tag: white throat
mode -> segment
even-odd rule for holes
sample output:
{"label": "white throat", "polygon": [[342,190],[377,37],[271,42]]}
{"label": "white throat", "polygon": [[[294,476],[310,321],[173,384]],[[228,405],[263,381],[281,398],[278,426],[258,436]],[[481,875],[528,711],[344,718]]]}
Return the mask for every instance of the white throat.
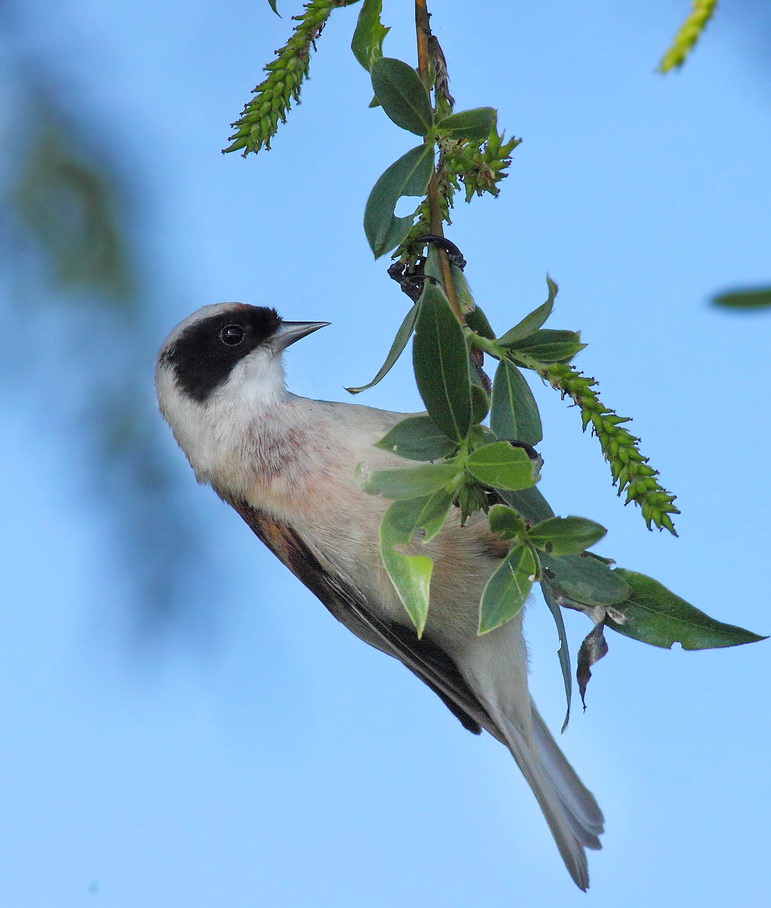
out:
{"label": "white throat", "polygon": [[296,461],[302,449],[303,419],[297,407],[298,399],[286,390],[282,357],[265,348],[258,348],[234,367],[228,379],[202,403],[179,391],[171,367],[159,364],[157,375],[158,397],[162,414],[169,424],[178,443],[186,455],[199,482],[212,484],[218,490],[227,489],[229,495],[253,498],[255,487],[269,487]]}

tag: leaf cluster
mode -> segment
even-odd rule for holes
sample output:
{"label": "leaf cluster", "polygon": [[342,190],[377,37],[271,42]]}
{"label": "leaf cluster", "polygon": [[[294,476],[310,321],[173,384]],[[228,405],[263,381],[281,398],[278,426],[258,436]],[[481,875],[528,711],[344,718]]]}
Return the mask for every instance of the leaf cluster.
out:
{"label": "leaf cluster", "polygon": [[399,127],[423,138],[421,144],[411,149],[387,168],[375,184],[365,207],[364,226],[367,239],[375,256],[379,257],[401,245],[412,235],[416,222],[422,222],[419,231],[425,232],[424,225],[428,219],[423,202],[408,216],[396,217],[395,208],[401,198],[426,195],[430,179],[434,176],[437,148],[439,153],[436,175],[443,203],[442,220],[449,223],[449,211],[454,193],[462,182],[465,186],[467,202],[475,195],[498,194],[497,183],[505,177],[511,152],[521,140],[513,139],[507,141],[497,132],[497,112],[491,107],[482,107],[438,116],[432,106],[429,93],[415,69],[400,60],[376,55],[372,52],[367,59],[376,100],[388,117]]}
{"label": "leaf cluster", "polygon": [[[480,603],[478,633],[488,633],[517,615],[537,582],[554,618],[560,640],[559,656],[570,710],[571,682],[570,659],[561,606],[586,612],[596,625],[579,649],[577,677],[582,698],[591,673],[590,666],[606,653],[605,628],[653,645],[671,647],[676,641],[689,649],[736,645],[762,639],[751,632],[713,620],[645,574],[612,568],[612,562],[586,551],[606,535],[603,526],[580,516],[557,517],[537,487],[541,463],[533,447],[543,438],[538,408],[522,369],[532,370],[576,403],[581,410],[583,425],[596,433],[620,489],[627,489],[627,499],[639,503],[647,523],[671,530],[672,497],[661,488],[621,419],[598,401],[594,382],[574,370],[568,363],[584,346],[577,332],[544,328],[554,306],[558,286],[548,278],[548,299],[497,339],[479,306],[470,311],[464,328],[453,314],[439,279],[434,249],[428,252],[424,289],[405,319],[381,369],[369,385],[348,390],[356,392],[379,382],[388,372],[413,336],[413,362],[417,384],[428,413],[405,418],[377,443],[382,448],[420,465],[373,473],[361,479],[364,490],[393,500],[381,524],[380,543],[384,565],[419,635],[424,629],[429,612],[432,563],[427,546],[454,510],[464,522],[476,511],[486,511],[490,532],[500,541],[504,557],[485,587]],[[469,358],[476,347],[499,360],[489,394]]]}
{"label": "leaf cluster", "polygon": [[[613,562],[587,551],[605,536],[605,527],[579,516],[558,517],[537,487],[542,462],[535,449],[542,437],[541,417],[524,372],[534,373],[578,407],[583,427],[596,435],[618,491],[640,507],[645,523],[674,533],[675,496],[662,487],[623,418],[599,401],[596,381],[575,369],[570,362],[585,346],[578,332],[545,327],[553,312],[558,286],[547,277],[548,299],[499,336],[471,295],[461,262],[436,251],[456,193],[463,185],[466,199],[487,193],[496,195],[519,139],[505,139],[492,106],[454,112],[445,58],[426,21],[424,50],[417,70],[404,61],[382,55],[387,29],[381,22],[382,0],[363,0],[351,46],[355,57],[370,76],[376,106],[395,124],[421,140],[385,169],[371,191],[364,212],[364,232],[376,258],[393,251],[400,260],[389,271],[413,300],[381,368],[369,384],[347,389],[356,394],[382,381],[412,339],[414,376],[427,412],[401,420],[377,445],[413,464],[358,477],[365,491],[391,499],[379,530],[382,562],[419,636],[429,616],[432,569],[431,542],[448,521],[487,520],[491,543],[501,552],[501,562],[487,582],[480,600],[478,633],[489,633],[517,616],[537,582],[556,624],[569,715],[572,689],[570,657],[561,608],[584,611],[595,624],[578,651],[577,681],[583,699],[592,667],[607,651],[605,628],[653,645],[670,647],[676,642],[689,649],[736,645],[762,639],[748,631],[713,620],[651,578],[612,566]],[[333,8],[356,0],[311,0],[290,40],[268,67],[268,75],[245,110],[229,150],[255,151],[267,146],[307,73],[309,50]],[[694,11],[662,68],[680,64],[713,12],[714,1],[694,0]],[[492,384],[480,369],[485,353],[498,362]],[[419,200],[411,214],[397,216],[396,208],[403,197]]]}

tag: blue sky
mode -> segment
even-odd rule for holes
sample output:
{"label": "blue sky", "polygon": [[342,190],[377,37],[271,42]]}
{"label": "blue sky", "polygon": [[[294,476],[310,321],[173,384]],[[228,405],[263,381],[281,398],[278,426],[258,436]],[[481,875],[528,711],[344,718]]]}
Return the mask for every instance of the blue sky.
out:
{"label": "blue sky", "polygon": [[[37,363],[34,397],[4,376],[3,520],[0,631],[0,901],[10,908],[156,908],[470,905],[717,906],[760,903],[767,891],[769,780],[768,644],[697,653],[658,650],[609,634],[610,654],[595,670],[585,715],[578,709],[560,743],[602,806],[608,823],[603,852],[591,855],[589,896],[573,888],[530,792],[504,749],[490,738],[475,739],[401,666],[364,646],[337,624],[208,490],[199,488],[153,408],[151,363],[170,327],[199,305],[227,299],[274,305],[289,319],[330,320],[333,326],[292,348],[287,359],[290,388],[299,394],[340,400],[375,372],[404,313],[404,299],[368,251],[360,224],[365,198],[376,178],[412,141],[369,104],[367,77],[347,50],[357,10],[339,10],[322,36],[302,101],[268,153],[246,160],[219,152],[264,63],[287,36],[289,3],[279,21],[265,3],[63,0],[29,21],[28,42],[47,53],[133,168],[154,307],[145,358],[147,412],[186,491],[185,506],[206,544],[208,567],[194,578],[198,596],[210,608],[205,640],[181,637],[149,651],[127,644],[130,589],[105,541],[104,517],[84,490],[81,439],[58,412],[69,406],[54,389],[65,360]],[[559,513],[589,516],[610,529],[598,552],[658,579],[712,616],[771,633],[763,566],[768,549],[769,315],[730,315],[708,308],[708,295],[736,284],[767,284],[771,280],[768,69],[757,52],[753,4],[725,5],[684,70],[665,79],[652,71],[688,5],[664,0],[646,4],[538,2],[476,4],[434,3],[433,27],[445,50],[458,109],[491,104],[508,132],[523,137],[500,198],[456,207],[451,235],[469,261],[467,277],[494,325],[503,330],[544,299],[546,272],[561,285],[553,325],[584,332],[580,367],[600,380],[604,401],[626,415],[680,506],[679,539],[646,531],[640,516],[617,501],[595,440],[578,432],[578,417],[551,390],[533,385],[545,422],[543,489]],[[527,617],[534,693],[552,728],[559,726],[563,708],[554,630],[542,604],[533,601]],[[406,358],[382,384],[357,402],[409,411],[420,407]],[[409,4],[386,3],[387,54],[413,59]],[[580,615],[566,615],[574,648],[590,627]]]}

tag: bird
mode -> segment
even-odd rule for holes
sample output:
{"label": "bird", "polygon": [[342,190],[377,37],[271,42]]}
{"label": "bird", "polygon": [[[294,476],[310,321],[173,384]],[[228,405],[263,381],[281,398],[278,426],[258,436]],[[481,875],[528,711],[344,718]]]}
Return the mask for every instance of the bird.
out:
{"label": "bird", "polygon": [[570,876],[583,891],[589,886],[586,849],[599,849],[604,820],[595,798],[578,777],[547,728],[528,692],[527,653],[522,630],[522,613],[489,633],[477,635],[478,607],[484,585],[506,555],[508,543],[492,533],[481,511],[462,522],[457,508],[451,509],[442,531],[426,544],[416,539],[413,547],[433,560],[429,611],[423,634],[419,638],[382,564],[378,539],[379,524],[390,501],[361,489],[361,472],[403,467],[405,461],[393,452],[372,446],[407,415],[356,404],[315,400],[293,394],[287,389],[283,358],[286,348],[330,323],[285,321],[274,308],[228,301],[202,307],[179,323],[166,338],[157,356],[155,375],[158,406],[200,484],[206,484],[240,515],[253,532],[322,603],[333,616],[363,641],[400,661],[434,691],[465,728],[478,735],[484,730],[507,747],[536,797]]}

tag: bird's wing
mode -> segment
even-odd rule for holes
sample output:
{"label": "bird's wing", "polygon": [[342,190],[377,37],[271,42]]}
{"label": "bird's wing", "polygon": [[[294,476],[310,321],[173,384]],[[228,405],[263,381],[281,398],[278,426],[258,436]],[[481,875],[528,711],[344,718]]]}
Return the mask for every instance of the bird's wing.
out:
{"label": "bird's wing", "polygon": [[384,619],[373,611],[357,590],[325,570],[307,544],[293,527],[243,502],[228,499],[228,503],[235,509],[258,537],[326,607],[333,616],[364,641],[399,660],[433,690],[467,729],[478,735],[483,727],[505,744],[504,736],[460,673],[454,662],[440,646],[425,637],[419,639],[413,629]]}

